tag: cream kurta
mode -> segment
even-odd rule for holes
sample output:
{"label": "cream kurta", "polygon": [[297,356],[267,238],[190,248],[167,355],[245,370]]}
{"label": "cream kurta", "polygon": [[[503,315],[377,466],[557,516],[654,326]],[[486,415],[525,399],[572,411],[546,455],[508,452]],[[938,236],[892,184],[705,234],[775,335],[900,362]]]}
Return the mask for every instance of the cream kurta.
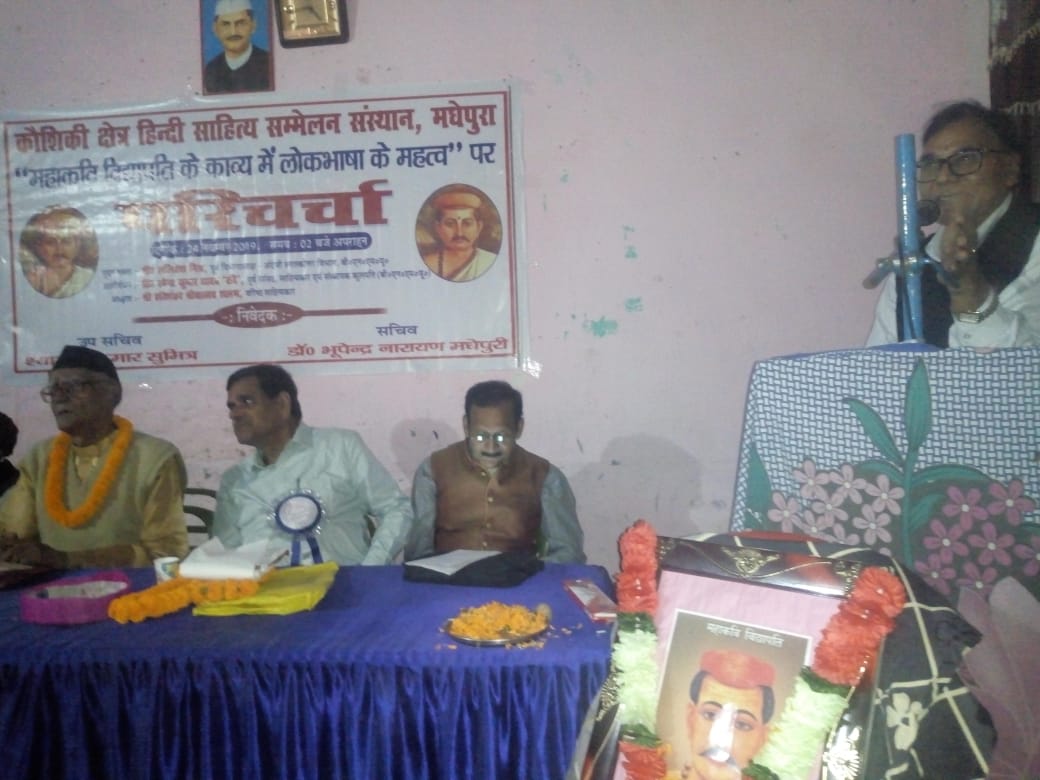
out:
{"label": "cream kurta", "polygon": [[[44,507],[44,481],[53,438],[37,443],[19,465],[19,482],[5,494],[0,505],[0,529],[27,539],[36,538],[52,548],[69,553],[70,566],[149,566],[152,559],[164,556],[184,557],[188,549],[182,502],[187,473],[182,458],[175,446],[166,441],[135,430],[125,458],[111,491],[97,514],[79,528],[66,528],[53,520]],[[116,436],[115,432],[93,445],[70,448],[65,471],[64,505],[74,509],[84,501],[102,468]]]}

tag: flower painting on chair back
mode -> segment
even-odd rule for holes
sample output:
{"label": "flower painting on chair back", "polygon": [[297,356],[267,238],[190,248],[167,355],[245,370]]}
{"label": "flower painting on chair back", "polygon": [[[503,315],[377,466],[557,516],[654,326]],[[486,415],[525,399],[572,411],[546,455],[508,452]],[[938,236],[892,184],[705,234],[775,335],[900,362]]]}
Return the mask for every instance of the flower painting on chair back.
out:
{"label": "flower painting on chair back", "polygon": [[873,548],[913,568],[937,590],[951,597],[963,586],[985,595],[1005,576],[1013,576],[1038,596],[1040,590],[1040,522],[1037,498],[1027,495],[1022,479],[1017,476],[996,479],[967,463],[927,463],[921,453],[933,428],[931,391],[926,363],[918,360],[908,380],[904,405],[902,442],[872,407],[855,397],[844,397],[844,404],[857,419],[878,457],[850,462],[820,463],[810,455],[791,465],[790,473],[798,492],[775,490],[754,445],[750,450],[747,469],[747,497],[741,524],[745,530],[769,530],[804,534],[827,541]]}

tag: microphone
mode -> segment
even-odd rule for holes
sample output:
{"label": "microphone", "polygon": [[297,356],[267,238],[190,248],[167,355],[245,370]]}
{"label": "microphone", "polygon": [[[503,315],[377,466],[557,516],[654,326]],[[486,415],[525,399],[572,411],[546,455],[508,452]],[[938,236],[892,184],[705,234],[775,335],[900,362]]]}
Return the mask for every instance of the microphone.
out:
{"label": "microphone", "polygon": [[940,208],[937,201],[930,199],[924,199],[917,202],[917,210],[919,225],[921,227],[925,227],[934,223],[939,219],[940,213]]}
{"label": "microphone", "polygon": [[[877,260],[875,269],[862,281],[862,286],[866,289],[874,289],[883,281],[884,277],[896,267],[900,262],[898,251],[891,255]],[[920,227],[926,227],[936,222],[940,215],[940,208],[937,201],[930,199],[922,199],[917,202],[917,214]]]}

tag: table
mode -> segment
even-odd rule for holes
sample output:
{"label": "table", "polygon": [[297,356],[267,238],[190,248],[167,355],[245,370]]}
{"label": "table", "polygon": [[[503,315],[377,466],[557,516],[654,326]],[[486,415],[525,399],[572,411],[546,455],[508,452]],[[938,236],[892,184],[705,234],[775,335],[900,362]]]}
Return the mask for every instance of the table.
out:
{"label": "table", "polygon": [[[21,623],[16,590],[0,592],[0,774],[6,778],[378,778],[382,780],[449,778],[547,780],[564,777],[585,712],[608,674],[610,625],[591,622],[562,586],[564,579],[588,578],[612,593],[609,577],[601,567],[547,564],[545,570],[515,588],[478,588],[405,582],[401,566],[342,568],[325,599],[312,611],[286,616],[194,617],[187,611],[138,624],[120,625],[112,621],[65,627]],[[454,643],[439,628],[461,608],[492,600],[553,607],[552,627],[542,647],[479,648]],[[127,570],[136,588],[153,583],[151,571]]]}

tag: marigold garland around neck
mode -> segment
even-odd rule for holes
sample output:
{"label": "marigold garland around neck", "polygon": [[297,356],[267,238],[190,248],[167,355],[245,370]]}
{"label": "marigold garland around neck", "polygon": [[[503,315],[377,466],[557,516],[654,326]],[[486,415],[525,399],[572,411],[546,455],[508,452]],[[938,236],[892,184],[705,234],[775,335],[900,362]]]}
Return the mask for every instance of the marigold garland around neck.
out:
{"label": "marigold garland around neck", "polygon": [[53,442],[50,450],[45,481],[44,507],[55,522],[67,528],[79,528],[95,516],[107,498],[117,478],[132,439],[133,424],[124,418],[115,415],[114,420],[117,431],[116,437],[101,469],[85,500],[77,507],[71,510],[66,507],[64,501],[66,467],[72,438],[66,433],[59,432]]}

